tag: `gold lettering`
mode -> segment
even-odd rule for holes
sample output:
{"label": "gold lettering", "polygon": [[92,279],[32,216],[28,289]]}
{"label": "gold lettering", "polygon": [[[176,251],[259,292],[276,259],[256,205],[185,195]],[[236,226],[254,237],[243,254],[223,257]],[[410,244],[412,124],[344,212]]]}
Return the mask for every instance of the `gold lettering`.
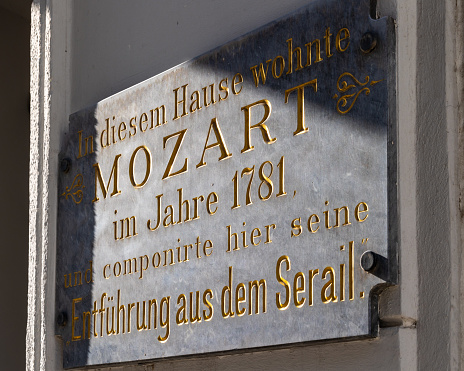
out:
{"label": "gold lettering", "polygon": [[[257,246],[261,241],[261,232],[259,228],[254,228],[251,233],[250,238],[252,245]],[[255,241],[255,238],[259,238],[258,242]]]}
{"label": "gold lettering", "polygon": [[72,330],[72,341],[77,341],[81,339],[81,336],[79,335],[75,335],[75,325],[77,321],[80,318],[75,315],[75,307],[76,303],[78,303],[82,301],[82,298],[74,298],[72,302],[72,322],[71,326]]}
{"label": "gold lettering", "polygon": [[82,285],[82,272],[80,271],[76,271],[78,272],[74,272],[74,286],[77,286]]}
{"label": "gold lettering", "polygon": [[[292,228],[291,233],[291,238],[301,235],[303,229],[301,226],[301,218],[296,218],[292,220],[291,225]],[[296,233],[292,230],[294,230],[298,233]]]}
{"label": "gold lettering", "polygon": [[118,184],[119,176],[118,178],[119,159],[121,156],[121,154],[117,154],[115,158],[107,186],[105,187],[104,181],[102,176],[100,167],[98,163],[94,164],[93,166],[95,169],[95,196],[92,202],[98,202],[99,199],[97,195],[97,189],[99,184],[104,198],[107,196],[110,184],[114,175],[113,188],[113,192],[109,195],[112,197],[121,193],[121,192],[118,188]]}
{"label": "gold lettering", "polygon": [[259,314],[259,288],[262,287],[262,303],[263,313],[266,313],[266,307],[267,299],[266,301],[267,287],[266,282],[263,278],[258,282],[257,280],[251,281],[249,283],[249,288],[248,286],[249,294],[249,315],[252,315],[253,299],[253,288],[256,288],[255,314]]}
{"label": "gold lettering", "polygon": [[82,338],[85,339],[86,339],[86,322],[87,324],[87,339],[90,339],[90,327],[91,313],[90,311],[88,312],[83,312],[82,316],[83,326],[83,333]]}
{"label": "gold lettering", "polygon": [[169,135],[163,138],[163,149],[165,149],[167,141],[171,138],[178,136],[178,138],[175,145],[171,156],[163,176],[163,180],[180,174],[188,171],[188,160],[186,157],[183,167],[172,174],[171,171],[177,156],[180,148],[183,142],[187,129],[185,129],[178,132]]}
{"label": "gold lettering", "polygon": [[333,227],[335,228],[340,226],[340,211],[343,210],[344,210],[345,221],[343,225],[343,226],[350,225],[352,224],[349,221],[349,210],[347,206],[342,206],[342,207],[334,209],[334,210],[336,213],[336,223]]}
{"label": "gold lettering", "polygon": [[[313,214],[308,218],[308,228],[311,233],[314,233],[318,231],[319,227],[318,225],[317,228],[313,230],[313,226],[314,224],[318,224],[320,221],[320,220],[318,216],[319,215]],[[314,216],[314,221],[312,220],[313,218]]]}
{"label": "gold lettering", "polygon": [[226,100],[229,94],[229,89],[227,86],[228,82],[228,78],[225,78],[221,80],[219,84],[219,88],[220,92],[225,92],[225,96],[221,96],[221,93],[219,93],[219,102],[223,100]]}
{"label": "gold lettering", "polygon": [[316,63],[322,61],[321,54],[320,40],[319,39],[315,39],[315,40],[309,43],[305,44],[307,51],[307,62],[305,66],[306,67],[311,65],[312,63],[312,49],[311,49],[313,45],[316,45],[316,58],[314,62]]}
{"label": "gold lettering", "polygon": [[203,310],[203,317],[205,321],[209,321],[213,318],[214,309],[212,304],[207,298],[208,295],[211,300],[213,298],[213,294],[212,290],[208,289],[203,293],[203,302],[205,306],[209,309],[209,313],[207,314],[206,315],[206,310]]}
{"label": "gold lettering", "polygon": [[[180,188],[176,191],[178,191],[178,204],[179,202],[178,215],[179,215],[177,224],[181,224],[183,222],[187,222],[192,220],[190,217],[190,203],[188,199],[186,200],[183,199],[183,190],[184,189]],[[184,220],[183,217],[183,207],[185,205],[185,211],[186,216]]]}
{"label": "gold lettering", "polygon": [[[193,293],[194,292],[190,292],[190,300],[189,315],[190,323],[201,322],[200,307],[200,292],[196,290],[195,295],[195,299],[197,300],[194,300]],[[195,301],[195,315],[193,312],[194,301]]]}
{"label": "gold lettering", "polygon": [[186,297],[184,294],[180,294],[177,300],[177,305],[180,306],[176,314],[176,321],[177,325],[181,325],[185,323],[188,323],[188,320],[186,316],[186,308],[187,304]]}
{"label": "gold lettering", "polygon": [[148,117],[146,113],[142,113],[140,116],[139,121],[139,125],[141,132],[146,132],[144,131],[148,130],[148,123],[145,127],[142,125],[148,122]]}
{"label": "gold lettering", "polygon": [[246,291],[245,285],[243,283],[239,283],[236,288],[236,292],[235,293],[236,297],[235,304],[235,310],[237,314],[239,317],[244,315],[246,311],[246,308],[240,308],[240,304],[245,301],[245,297]]}
{"label": "gold lettering", "polygon": [[94,326],[93,327],[93,333],[94,337],[98,337],[96,322],[97,322],[96,317],[99,311],[98,311],[97,307],[97,303],[95,300],[94,303],[92,313]]}
{"label": "gold lettering", "polygon": [[[229,285],[224,286],[222,290],[221,299],[221,310],[223,318],[234,317],[234,313],[232,310],[232,296],[231,292],[233,277],[233,270],[232,266],[229,266]],[[228,297],[228,308],[226,308],[226,294]]]}
{"label": "gold lettering", "polygon": [[72,287],[72,276],[70,272],[69,274],[65,274],[64,277],[64,287],[67,288]]}
{"label": "gold lettering", "polygon": [[231,226],[229,225],[225,227],[228,229],[228,247],[227,252],[231,252],[232,251],[231,246],[231,240],[233,236],[234,238],[235,246],[233,249],[234,251],[240,249],[238,245],[238,238],[237,233],[231,233]]}
{"label": "gold lettering", "polygon": [[[152,258],[152,264],[154,268],[158,268],[160,266],[161,262],[161,256],[159,252],[155,252]],[[156,259],[159,262],[157,263],[156,264]]]}
{"label": "gold lettering", "polygon": [[[343,28],[339,30],[336,36],[336,47],[337,51],[342,52],[346,51],[350,43],[349,39],[350,37],[350,33],[348,29],[349,28]],[[341,42],[345,40],[348,40],[344,48],[341,46]],[[341,35],[343,31],[343,38]]]}
{"label": "gold lettering", "polygon": [[[126,131],[127,127],[125,123],[126,122],[121,122],[118,129],[118,136],[120,141],[124,141],[127,136],[127,133],[125,133],[124,132]],[[124,136],[122,138],[121,133],[123,133],[124,133]]]}
{"label": "gold lettering", "polygon": [[[272,65],[272,74],[274,78],[280,78],[284,72],[285,64],[284,58],[281,56],[276,56],[278,57],[274,58]],[[277,72],[277,65],[279,65],[279,72]]]}
{"label": "gold lettering", "polygon": [[200,95],[199,91],[194,91],[191,95],[190,100],[191,98],[190,111],[192,113],[198,110],[201,110]]}
{"label": "gold lettering", "polygon": [[[150,129],[153,129],[154,125],[154,115],[156,111],[157,118],[155,127],[158,127],[162,125],[167,124],[166,115],[166,109],[164,105],[162,105],[158,107],[150,110],[151,116],[151,125]],[[160,114],[162,110],[162,118],[161,120]]]}
{"label": "gold lettering", "polygon": [[[268,127],[264,124],[268,119],[270,117],[272,108],[271,103],[267,99],[263,99],[241,108],[245,115],[245,141],[244,148],[240,151],[243,153],[253,150],[255,148],[251,144],[251,138],[250,133],[252,129],[260,128],[264,141],[268,144],[274,143],[277,139],[271,137]],[[251,108],[257,106],[264,106],[264,113],[263,117],[260,122],[254,125],[251,125],[251,113],[250,115]]]}
{"label": "gold lettering", "polygon": [[279,310],[286,310],[289,306],[291,295],[289,282],[284,278],[282,276],[282,263],[285,262],[286,266],[286,271],[289,271],[291,269],[291,265],[289,257],[284,255],[278,259],[276,267],[276,278],[279,283],[285,287],[285,300],[282,304],[282,293],[276,293],[276,305]]}
{"label": "gold lettering", "polygon": [[273,229],[277,228],[275,224],[265,225],[266,233],[266,241],[264,242],[265,244],[272,243],[272,240],[270,238],[270,231],[271,227]]}
{"label": "gold lettering", "polygon": [[340,302],[344,301],[345,299],[345,264],[340,264],[340,287],[339,298]]}
{"label": "gold lettering", "polygon": [[296,54],[297,64],[295,71],[297,71],[303,68],[301,60],[302,60],[301,56],[302,52],[300,47],[295,47],[297,48],[293,49],[292,42],[292,38],[291,38],[287,40],[288,48],[288,67],[287,74],[291,74],[293,71],[293,55]]}
{"label": "gold lettering", "polygon": [[[174,259],[174,250],[172,249],[166,249],[168,250],[163,250],[164,254],[164,257],[165,261],[163,265],[163,266],[167,266],[168,256],[168,251],[170,254],[170,261],[169,265],[173,265],[175,264]],[[187,260],[188,262],[188,257]],[[191,244],[190,246],[192,246]]]}
{"label": "gold lettering", "polygon": [[94,152],[93,145],[94,139],[92,135],[89,136],[85,138],[85,146],[84,144],[85,149],[85,153],[83,155],[82,152],[82,136],[83,130],[79,130],[81,131],[78,131],[78,155],[77,157],[78,159]]}
{"label": "gold lettering", "polygon": [[[115,308],[116,307],[112,306],[111,311],[111,330],[109,324],[110,310],[108,307],[106,310],[106,330],[107,336],[112,336],[110,335],[115,334],[114,325]],[[109,301],[113,301],[113,297],[109,298],[108,297]]]}
{"label": "gold lettering", "polygon": [[[121,240],[125,238],[130,238],[134,236],[138,235],[137,230],[136,221],[136,217],[134,216],[129,217],[122,219],[120,219],[120,228],[121,232],[119,237],[118,234],[118,222],[116,221],[113,222],[114,226],[114,239],[117,240]],[[131,220],[132,222],[132,231],[131,228]],[[125,230],[126,231],[126,235],[124,235]]]}
{"label": "gold lettering", "polygon": [[[139,257],[140,261],[140,275],[139,279],[142,279],[143,277],[143,272],[147,270],[149,266],[149,260],[148,255],[144,255]],[[145,267],[144,265],[143,263],[145,263]]]}
{"label": "gold lettering", "polygon": [[[333,268],[331,267],[326,267],[323,271],[322,275],[322,279],[326,279],[326,275],[330,275],[330,277],[329,281],[325,283],[321,291],[321,299],[324,304],[326,304],[330,302],[335,302],[337,301],[337,297],[335,294],[335,272]],[[327,290],[330,289],[330,293],[327,297]]]}
{"label": "gold lettering", "polygon": [[239,91],[238,89],[237,91],[236,86],[241,84],[242,82],[243,84],[243,76],[239,73],[237,73],[234,77],[232,81],[232,91],[234,95],[238,95],[242,91],[243,87],[240,87]]}
{"label": "gold lettering", "polygon": [[[153,300],[149,300],[148,315],[148,329],[151,329],[151,318],[152,314],[150,313],[153,313],[153,328],[156,329],[157,327],[157,303],[156,299],[151,299]],[[152,311],[152,306],[154,307],[153,312]]]}
{"label": "gold lettering", "polygon": [[[160,303],[160,324],[163,329],[166,328],[166,331],[164,337],[160,336],[158,336],[158,340],[162,343],[164,343],[168,340],[170,332],[170,296],[166,297],[163,297]],[[166,308],[165,313],[163,316],[163,303]]]}
{"label": "gold lettering", "polygon": [[136,117],[132,117],[129,122],[130,128],[131,130],[132,128],[133,132],[129,131],[129,138],[136,135],[137,131]]}
{"label": "gold lettering", "polygon": [[[109,138],[110,124],[110,119],[108,118],[105,120],[106,124],[106,128],[102,130],[102,131],[100,139],[100,143],[102,148],[107,148],[105,147],[110,146]],[[104,143],[104,139],[103,138],[105,134],[106,136],[106,143]],[[115,118],[113,115],[113,122]]]}
{"label": "gold lettering", "polygon": [[[325,225],[326,229],[331,229],[330,222],[329,211],[327,210],[323,212],[325,221]],[[325,204],[327,206],[329,205],[329,201],[326,201]]]}
{"label": "gold lettering", "polygon": [[[217,118],[213,118],[211,121],[203,151],[200,162],[195,167],[198,168],[206,165],[204,158],[206,150],[216,147],[220,147],[221,155],[218,160],[219,161],[226,159],[232,156],[232,155],[228,150],[218,123]],[[208,145],[209,137],[210,139],[211,129],[213,129],[214,134],[216,138],[216,142]]]}
{"label": "gold lettering", "polygon": [[307,86],[312,86],[317,93],[317,79],[315,79],[310,81],[292,88],[285,90],[285,99],[284,103],[287,104],[288,102],[288,98],[291,92],[297,91],[297,128],[293,135],[295,136],[304,133],[308,131],[308,129],[305,125],[305,120],[304,97],[304,88]]}
{"label": "gold lettering", "polygon": [[331,52],[330,38],[332,35],[330,32],[330,28],[327,28],[325,34],[324,38],[325,40],[325,49],[326,55],[327,57],[331,57],[333,55]]}
{"label": "gold lettering", "polygon": [[137,265],[137,259],[135,258],[130,258],[132,259],[127,259],[123,261],[124,265],[124,275],[128,274],[132,274],[132,260],[134,263],[134,268],[135,266],[134,273],[136,273],[138,272]]}
{"label": "gold lettering", "polygon": [[350,240],[349,245],[349,300],[354,300],[354,242]]}
{"label": "gold lettering", "polygon": [[109,279],[110,275],[111,274],[107,275],[106,273],[106,269],[107,267],[110,268],[110,264],[106,264],[104,267],[103,271],[103,275],[105,279]]}
{"label": "gold lettering", "polygon": [[218,196],[215,192],[211,192],[208,196],[206,202],[206,207],[208,214],[213,215],[217,212],[218,208],[217,206],[214,211],[211,209],[211,205],[214,204],[216,204],[218,201]]}
{"label": "gold lettering", "polygon": [[135,307],[135,303],[130,303],[127,305],[128,311],[128,315],[127,332],[130,333],[131,331],[131,310]]}
{"label": "gold lettering", "polygon": [[[135,303],[137,304],[136,313],[137,311],[137,330],[139,331],[146,330],[148,326],[147,327],[146,318],[146,303],[144,300],[142,303],[142,313],[140,316],[140,304],[139,302]],[[140,321],[140,317],[142,318]]]}
{"label": "gold lettering", "polygon": [[208,255],[208,251],[213,248],[213,244],[210,240],[206,240],[203,246],[203,252],[205,256],[209,256],[211,255],[213,251],[211,251]]}
{"label": "gold lettering", "polygon": [[309,306],[313,306],[313,290],[314,292],[313,285],[314,277],[319,274],[319,270],[317,269],[313,269],[315,270],[309,270],[309,276],[308,274],[309,282],[309,287],[308,300],[308,304]]}
{"label": "gold lettering", "polygon": [[300,272],[299,272],[295,275],[294,279],[293,292],[294,301],[294,305],[298,308],[300,308],[305,304],[305,300],[304,296],[301,300],[297,297],[300,293],[305,291],[305,278],[304,273]]}
{"label": "gold lettering", "polygon": [[[186,84],[182,86],[183,92],[183,99],[179,101],[178,98],[178,90],[181,88],[177,88],[173,90],[175,94],[175,114],[172,120],[176,120],[187,115],[188,115],[186,103],[186,99],[187,89],[188,84]],[[183,109],[183,113],[179,116],[178,112],[178,108],[179,104],[182,104]]]}
{"label": "gold lettering", "polygon": [[210,85],[209,84],[211,96],[211,98],[208,102],[208,98],[207,87],[204,87],[202,88],[203,92],[203,98],[204,106],[207,107],[212,104],[215,104],[216,102],[214,98],[214,83]]}
{"label": "gold lettering", "polygon": [[250,68],[253,74],[254,82],[256,87],[258,87],[259,83],[259,76],[261,76],[263,86],[265,84],[268,70],[270,62],[273,60],[271,59],[270,59],[266,61],[266,71],[264,71],[264,67],[262,62],[260,64],[258,69],[258,65],[256,65]]}
{"label": "gold lettering", "polygon": [[[361,215],[359,214],[366,213],[369,211],[367,203],[363,202],[360,202],[355,208],[355,219],[359,222],[363,222],[367,219],[368,215],[368,214],[363,218],[361,220]],[[363,210],[360,210],[361,205],[363,208]]]}
{"label": "gold lettering", "polygon": [[163,221],[163,226],[166,227],[170,226],[171,225],[175,225],[176,223],[174,220],[174,212],[172,204],[165,207],[165,215],[166,215]]}
{"label": "gold lettering", "polygon": [[[143,145],[136,148],[131,157],[129,167],[129,176],[131,183],[132,184],[134,188],[142,188],[147,182],[149,178],[151,170],[151,165],[152,159],[151,154],[149,150],[146,146]],[[146,168],[145,177],[142,181],[141,183],[137,183],[134,178],[134,165],[136,156],[139,150],[143,150],[145,154],[146,162]]]}
{"label": "gold lettering", "polygon": [[100,337],[103,337],[103,319],[105,311],[104,302],[105,304],[105,298],[107,297],[107,293],[103,293],[101,297],[101,305],[99,310],[100,318]]}
{"label": "gold lettering", "polygon": [[[120,305],[120,300],[121,302],[120,295],[120,290],[118,290],[117,299],[117,320],[116,318],[117,326],[116,324],[117,330],[117,334],[120,334],[120,322],[122,322],[122,327],[121,325],[122,331],[122,333],[125,333],[125,323],[126,313],[126,309],[124,305]],[[120,321],[120,315],[122,312],[122,321]]]}
{"label": "gold lettering", "polygon": [[[90,265],[90,268],[85,271],[85,275],[84,276],[86,283],[94,282],[93,281],[93,271],[92,266],[93,262],[91,261],[89,261]],[[87,276],[89,273],[89,278],[87,278]]]}

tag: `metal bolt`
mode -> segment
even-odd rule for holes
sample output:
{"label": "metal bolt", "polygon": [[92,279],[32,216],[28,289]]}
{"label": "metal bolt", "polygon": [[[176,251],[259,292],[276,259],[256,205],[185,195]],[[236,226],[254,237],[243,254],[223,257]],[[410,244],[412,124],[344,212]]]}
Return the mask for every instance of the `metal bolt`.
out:
{"label": "metal bolt", "polygon": [[373,51],[375,48],[377,44],[377,39],[372,33],[368,32],[362,36],[360,44],[360,48],[363,53],[367,54]]}
{"label": "metal bolt", "polygon": [[68,173],[71,168],[71,163],[72,165],[71,159],[67,158],[63,158],[60,163],[60,170],[65,173]]}
{"label": "metal bolt", "polygon": [[66,326],[67,322],[67,313],[65,312],[60,312],[57,317],[57,324],[62,327]]}
{"label": "metal bolt", "polygon": [[377,265],[378,261],[376,254],[371,251],[366,251],[361,257],[361,266],[366,272],[370,272],[374,271]]}

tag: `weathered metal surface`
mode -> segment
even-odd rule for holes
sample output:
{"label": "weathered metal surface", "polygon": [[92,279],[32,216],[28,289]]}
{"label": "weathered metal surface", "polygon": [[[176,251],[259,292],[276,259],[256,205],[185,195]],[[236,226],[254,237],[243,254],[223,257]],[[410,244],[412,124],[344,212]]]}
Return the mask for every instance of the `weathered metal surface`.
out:
{"label": "weathered metal surface", "polygon": [[[369,18],[369,1],[320,1],[198,58],[174,68],[72,115],[60,157],[56,309],[60,316],[55,332],[64,340],[64,364],[66,368],[270,346],[312,341],[375,336],[377,325],[373,287],[396,279],[396,247],[392,211],[395,203],[394,100],[394,36],[391,20]],[[360,267],[360,256],[370,249],[382,264],[381,275],[369,274]]]}

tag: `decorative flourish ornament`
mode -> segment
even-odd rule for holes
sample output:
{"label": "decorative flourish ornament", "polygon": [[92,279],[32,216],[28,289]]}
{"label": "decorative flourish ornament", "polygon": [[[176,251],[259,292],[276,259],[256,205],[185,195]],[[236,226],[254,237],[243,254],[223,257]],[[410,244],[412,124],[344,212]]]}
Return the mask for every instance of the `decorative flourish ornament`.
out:
{"label": "decorative flourish ornament", "polygon": [[[337,93],[333,97],[334,99],[338,99],[336,107],[339,114],[346,114],[352,109],[360,94],[364,92],[366,96],[370,94],[370,88],[366,86],[372,86],[384,80],[372,81],[369,84],[370,77],[366,76],[363,83],[359,82],[351,73],[345,72],[338,77],[337,83],[337,88],[340,93],[345,93],[352,89],[357,87],[360,88],[356,93],[356,91],[350,94],[341,95],[340,99]],[[349,79],[351,79],[353,83],[348,83]],[[351,101],[350,105],[349,103],[350,99]]]}
{"label": "decorative flourish ornament", "polygon": [[83,199],[83,190],[81,189],[85,188],[84,184],[83,183],[83,175],[81,174],[77,174],[74,179],[73,182],[70,187],[66,187],[66,190],[60,196],[65,197],[66,201],[70,195],[72,199],[76,204],[77,204],[81,203]]}

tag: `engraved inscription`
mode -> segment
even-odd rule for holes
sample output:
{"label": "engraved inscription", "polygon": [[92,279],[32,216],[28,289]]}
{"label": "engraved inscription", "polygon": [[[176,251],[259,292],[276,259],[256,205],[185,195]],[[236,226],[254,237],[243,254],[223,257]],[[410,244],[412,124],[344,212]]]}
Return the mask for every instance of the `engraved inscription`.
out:
{"label": "engraved inscription", "polygon": [[[57,240],[56,313],[66,314],[68,324],[56,327],[56,333],[63,342],[64,368],[79,368],[183,356],[293,344],[302,342],[368,338],[377,335],[376,316],[371,314],[371,300],[383,283],[395,283],[394,245],[389,244],[393,228],[389,223],[389,168],[394,168],[389,137],[394,88],[393,26],[388,19],[370,19],[368,0],[342,2],[332,0],[312,2],[308,7],[193,60],[184,63],[70,116],[69,134],[64,137],[59,159],[73,159],[74,171],[60,171]],[[372,249],[382,262],[382,274],[364,272],[359,262],[363,252]],[[358,50],[361,37],[368,30],[379,38],[378,46],[367,54]]]}

